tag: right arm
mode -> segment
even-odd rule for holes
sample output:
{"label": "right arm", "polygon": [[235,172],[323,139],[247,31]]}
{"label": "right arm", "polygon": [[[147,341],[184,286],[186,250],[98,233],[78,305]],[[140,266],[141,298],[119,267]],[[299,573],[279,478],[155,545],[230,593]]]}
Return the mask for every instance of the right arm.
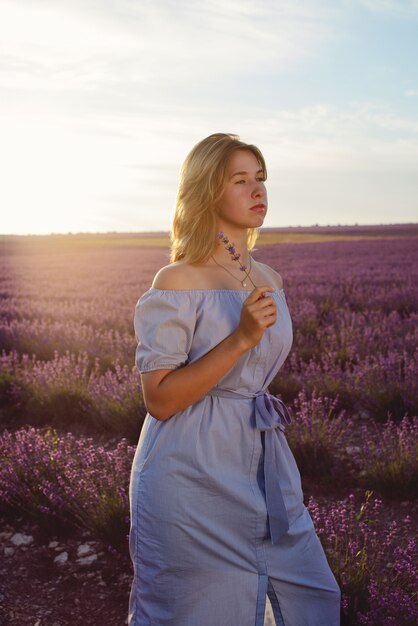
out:
{"label": "right arm", "polygon": [[175,370],[167,369],[160,369],[141,374],[142,386],[145,404],[150,414],[157,419],[165,420],[196,402],[206,395],[248,350],[257,345],[261,339],[266,329],[274,324],[276,320],[276,306],[272,297],[268,296],[263,297],[263,293],[275,291],[272,287],[256,287],[244,302],[241,313],[240,321],[237,329],[206,354],[194,362]]}

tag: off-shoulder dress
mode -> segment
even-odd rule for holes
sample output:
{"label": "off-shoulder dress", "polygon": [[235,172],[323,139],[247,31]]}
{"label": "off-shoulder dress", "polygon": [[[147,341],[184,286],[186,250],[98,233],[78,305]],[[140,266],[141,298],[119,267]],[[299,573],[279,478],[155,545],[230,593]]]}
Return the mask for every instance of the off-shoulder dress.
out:
{"label": "off-shoulder dress", "polygon": [[[286,405],[268,392],[268,386],[283,364],[293,343],[292,323],[283,288],[273,293],[278,313],[275,325],[267,329],[258,345],[246,353],[206,396],[164,422],[146,414],[133,463],[130,484],[130,554],[135,568],[129,603],[129,626],[263,626],[266,596],[270,597],[277,625],[290,626],[339,626],[340,592],[304,504],[299,472],[284,432],[290,420]],[[134,326],[137,339],[136,363],[140,372],[181,367],[200,358],[233,332],[239,324],[242,305],[249,292],[233,290],[163,290],[151,288],[139,298],[135,309]]]}

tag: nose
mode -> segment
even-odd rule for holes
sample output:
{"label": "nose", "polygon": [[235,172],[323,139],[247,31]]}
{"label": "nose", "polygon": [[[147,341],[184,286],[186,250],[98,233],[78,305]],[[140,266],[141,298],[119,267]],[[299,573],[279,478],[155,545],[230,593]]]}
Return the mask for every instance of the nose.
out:
{"label": "nose", "polygon": [[266,192],[265,186],[263,182],[257,181],[256,182],[252,191],[252,197],[257,198],[265,196]]}

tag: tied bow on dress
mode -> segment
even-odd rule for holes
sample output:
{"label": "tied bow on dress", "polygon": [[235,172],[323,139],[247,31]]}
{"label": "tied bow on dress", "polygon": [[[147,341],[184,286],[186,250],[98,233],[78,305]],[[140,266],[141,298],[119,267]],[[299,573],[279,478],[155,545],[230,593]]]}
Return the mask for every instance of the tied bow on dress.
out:
{"label": "tied bow on dress", "polygon": [[263,390],[255,394],[245,394],[226,389],[215,388],[210,391],[208,395],[226,398],[247,399],[255,400],[255,428],[265,434],[264,475],[266,502],[271,540],[274,545],[289,528],[289,522],[280,483],[278,456],[281,452],[277,429],[284,431],[286,425],[291,424],[291,417],[285,404],[278,398],[267,391]]}

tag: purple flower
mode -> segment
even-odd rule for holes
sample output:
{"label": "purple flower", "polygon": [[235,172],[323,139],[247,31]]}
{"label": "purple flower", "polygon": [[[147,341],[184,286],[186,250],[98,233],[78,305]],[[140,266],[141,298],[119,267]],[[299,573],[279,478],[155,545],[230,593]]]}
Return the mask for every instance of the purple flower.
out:
{"label": "purple flower", "polygon": [[[239,261],[241,254],[236,252],[235,244],[229,241],[229,238],[221,231],[217,232],[217,237],[222,240],[225,245],[226,250],[231,256],[232,261]],[[247,270],[247,266],[240,264],[239,270],[244,272]]]}

